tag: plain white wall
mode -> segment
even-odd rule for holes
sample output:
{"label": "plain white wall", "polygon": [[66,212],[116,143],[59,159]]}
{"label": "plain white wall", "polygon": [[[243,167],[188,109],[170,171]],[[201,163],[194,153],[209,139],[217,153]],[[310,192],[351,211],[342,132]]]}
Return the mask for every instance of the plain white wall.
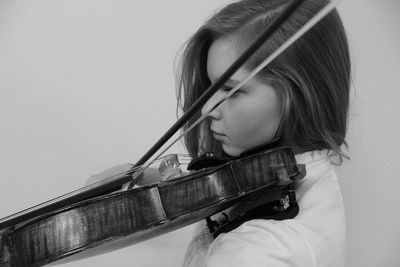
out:
{"label": "plain white wall", "polygon": [[348,138],[351,160],[345,163],[339,170],[347,215],[348,229],[348,251],[347,260],[348,266],[400,266],[400,256],[398,252],[400,245],[400,208],[398,204],[400,200],[398,189],[400,183],[398,167],[400,145],[400,108],[398,103],[400,86],[400,36],[399,32],[400,20],[400,4],[398,0],[371,1],[347,0],[342,3],[340,10],[349,35],[354,69],[354,77],[353,100],[350,119],[350,128]]}
{"label": "plain white wall", "polygon": [[[81,187],[88,176],[120,163],[133,162],[175,121],[175,94],[173,72],[173,60],[181,45],[214,9],[229,1],[223,0],[186,1],[182,0],[159,1],[39,0],[35,1],[1,0],[0,8],[0,218]],[[398,97],[400,66],[400,37],[397,30],[400,20],[400,3],[396,0],[346,0],[339,7],[349,36],[354,64],[354,87],[348,143],[351,159],[338,169],[340,175],[348,222],[348,266],[399,266],[400,258],[397,249],[400,245],[399,236],[400,217],[397,166],[400,130]],[[179,266],[192,229],[187,228],[108,254],[64,265],[71,266]],[[179,145],[174,151],[182,152]]]}

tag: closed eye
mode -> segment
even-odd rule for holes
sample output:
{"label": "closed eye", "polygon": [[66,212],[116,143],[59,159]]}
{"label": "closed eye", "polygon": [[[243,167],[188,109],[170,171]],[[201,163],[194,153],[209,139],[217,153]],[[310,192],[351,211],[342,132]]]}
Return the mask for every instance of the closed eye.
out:
{"label": "closed eye", "polygon": [[[233,87],[225,86],[224,85],[221,89],[227,94],[233,89]],[[241,92],[240,88],[239,90],[236,90],[231,97],[239,95]]]}

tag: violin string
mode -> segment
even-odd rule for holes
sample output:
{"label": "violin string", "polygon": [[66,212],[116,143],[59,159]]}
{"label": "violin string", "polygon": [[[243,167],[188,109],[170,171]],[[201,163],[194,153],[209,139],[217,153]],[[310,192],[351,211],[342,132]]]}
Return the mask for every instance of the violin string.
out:
{"label": "violin string", "polygon": [[[295,33],[290,37],[277,49],[262,62],[242,81],[231,89],[223,98],[223,99],[207,110],[191,125],[176,138],[151,160],[137,168],[132,169],[128,171],[121,173],[120,175],[128,174],[132,174],[132,181],[133,181],[141,175],[144,171],[158,160],[162,158],[161,156],[167,151],[182,138],[185,136],[199,124],[213,111],[221,105],[246,83],[250,80],[278,56],[289,47],[297,40],[322,19],[338,5],[342,0],[334,0],[325,6],[319,11],[306,23]],[[128,189],[132,188],[134,184],[131,181],[131,183]]]}

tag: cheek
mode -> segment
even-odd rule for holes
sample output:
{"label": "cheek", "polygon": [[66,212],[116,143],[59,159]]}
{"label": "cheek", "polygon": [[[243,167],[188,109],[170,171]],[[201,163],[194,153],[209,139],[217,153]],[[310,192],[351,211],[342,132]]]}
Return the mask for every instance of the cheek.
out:
{"label": "cheek", "polygon": [[235,112],[231,118],[231,123],[228,125],[232,140],[234,142],[246,149],[269,141],[273,138],[278,127],[280,119],[278,106],[274,103],[264,103],[263,105],[259,104],[249,103],[245,105],[237,112]]}

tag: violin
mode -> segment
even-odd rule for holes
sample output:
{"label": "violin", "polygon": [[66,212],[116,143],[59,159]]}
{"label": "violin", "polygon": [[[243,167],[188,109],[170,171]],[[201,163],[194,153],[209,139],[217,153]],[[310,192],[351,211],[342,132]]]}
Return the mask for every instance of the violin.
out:
{"label": "violin", "polygon": [[[135,188],[129,186],[127,190],[114,192],[124,184],[132,182],[132,177],[137,177],[137,168],[147,162],[174,133],[182,127],[199,109],[244,63],[305,0],[298,0],[290,3],[282,13],[237,60],[160,139],[135,165],[131,170],[121,175],[94,184],[0,220],[0,266],[40,266],[60,260],[73,260],[116,249],[142,241],[196,222],[243,201],[251,200],[252,205],[245,208],[244,213],[266,203],[278,200],[285,201],[293,188],[294,183],[305,175],[304,166],[297,164],[292,149],[288,147],[268,147],[262,150],[257,149],[233,159],[218,159],[207,157],[194,160],[190,165],[188,174],[181,174],[168,180]],[[331,5],[318,14],[319,20],[335,6]],[[274,54],[256,68],[263,68],[262,64],[267,64],[278,54]],[[313,26],[306,24],[304,31]],[[236,90],[232,88],[231,95]]]}
{"label": "violin", "polygon": [[27,222],[1,232],[1,245],[0,262],[1,266],[39,266],[68,257],[69,261],[116,249],[139,242],[193,223],[227,208],[250,197],[257,198],[255,205],[285,198],[284,189],[295,181],[303,177],[304,173],[303,169],[297,165],[294,155],[290,147],[281,147],[261,152],[214,166],[200,169],[179,177],[127,190],[112,193],[85,200],[45,214]]}

